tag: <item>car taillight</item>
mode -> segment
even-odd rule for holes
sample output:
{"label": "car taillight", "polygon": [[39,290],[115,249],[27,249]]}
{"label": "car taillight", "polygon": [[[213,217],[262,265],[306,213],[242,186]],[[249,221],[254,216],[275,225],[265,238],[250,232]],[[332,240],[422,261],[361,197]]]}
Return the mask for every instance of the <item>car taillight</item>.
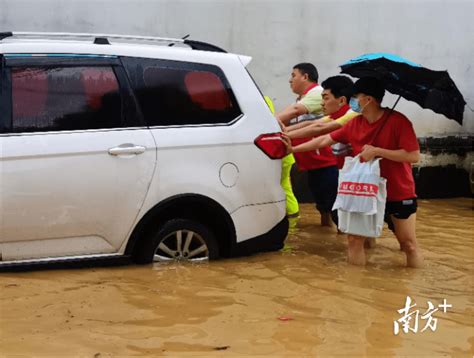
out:
{"label": "car taillight", "polygon": [[256,146],[260,148],[266,155],[272,159],[280,159],[287,155],[287,149],[285,144],[283,141],[281,133],[272,133],[268,134],[263,134],[257,137],[254,142]]}

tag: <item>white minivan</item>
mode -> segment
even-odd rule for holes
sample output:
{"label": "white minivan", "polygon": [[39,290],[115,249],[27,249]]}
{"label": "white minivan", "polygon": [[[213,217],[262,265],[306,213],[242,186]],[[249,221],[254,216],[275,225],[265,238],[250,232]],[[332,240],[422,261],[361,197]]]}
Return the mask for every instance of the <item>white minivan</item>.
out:
{"label": "white minivan", "polygon": [[250,57],[227,53],[214,45],[191,40],[104,35],[54,33],[0,33],[0,268],[29,264],[125,258],[141,263],[172,260],[198,261],[280,249],[288,232],[285,208],[285,194],[280,186],[281,158],[286,152],[277,124],[258,89],[246,69]]}

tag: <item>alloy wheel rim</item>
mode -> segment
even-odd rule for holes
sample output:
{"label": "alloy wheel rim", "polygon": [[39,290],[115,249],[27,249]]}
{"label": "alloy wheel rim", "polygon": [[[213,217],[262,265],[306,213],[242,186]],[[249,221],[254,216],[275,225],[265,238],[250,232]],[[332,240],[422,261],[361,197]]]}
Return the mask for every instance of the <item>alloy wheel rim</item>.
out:
{"label": "alloy wheel rim", "polygon": [[169,234],[162,239],[154,253],[153,260],[155,262],[186,261],[194,262],[207,261],[209,260],[209,251],[206,243],[201,235],[191,230],[186,230],[184,229],[175,231]]}

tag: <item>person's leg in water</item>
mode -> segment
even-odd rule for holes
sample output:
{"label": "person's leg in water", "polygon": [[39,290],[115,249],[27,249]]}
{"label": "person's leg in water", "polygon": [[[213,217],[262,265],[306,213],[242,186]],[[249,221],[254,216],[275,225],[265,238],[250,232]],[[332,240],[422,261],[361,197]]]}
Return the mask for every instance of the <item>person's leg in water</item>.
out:
{"label": "person's leg in water", "polygon": [[332,226],[332,222],[330,214],[330,212],[324,212],[320,211],[321,219],[321,226],[331,227]]}
{"label": "person's leg in water", "polygon": [[[415,197],[410,199],[404,200],[396,202],[387,202],[386,204],[384,221],[388,224],[389,229],[396,235],[394,222],[393,218],[400,219],[408,219],[412,214],[416,213],[417,209],[417,202]],[[404,251],[403,245],[398,239],[400,247],[400,251]],[[416,241],[415,227],[413,227],[413,233]],[[416,218],[415,220],[415,226],[416,224]]]}
{"label": "person's leg in water", "polygon": [[376,239],[372,237],[366,237],[364,243],[364,247],[368,249],[374,248],[376,245]]}
{"label": "person's leg in water", "polygon": [[348,235],[348,263],[355,265],[362,266],[366,265],[366,257],[364,247],[365,237],[358,236],[354,235]]}
{"label": "person's leg in water", "polygon": [[407,266],[409,267],[418,268],[423,266],[423,257],[419,249],[416,238],[416,213],[412,213],[408,218],[404,219],[399,219],[392,215],[391,216],[394,225],[394,229],[395,235],[400,244],[401,250],[405,252],[407,259]]}
{"label": "person's leg in water", "polygon": [[324,168],[322,183],[322,188],[325,192],[324,199],[324,207],[326,216],[327,226],[332,226],[332,222],[338,228],[338,219],[337,210],[332,210],[335,201],[337,196],[338,187],[339,171],[336,165],[330,167]]}

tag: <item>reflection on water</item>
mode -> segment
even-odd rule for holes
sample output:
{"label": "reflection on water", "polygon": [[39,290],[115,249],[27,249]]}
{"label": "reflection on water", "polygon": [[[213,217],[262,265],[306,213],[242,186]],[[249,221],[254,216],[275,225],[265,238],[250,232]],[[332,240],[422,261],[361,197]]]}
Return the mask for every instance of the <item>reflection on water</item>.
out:
{"label": "reflection on water", "polygon": [[[368,267],[362,268],[346,264],[346,244],[344,235],[336,235],[335,229],[319,227],[319,216],[311,205],[302,205],[302,216],[291,233],[284,251],[196,265],[176,264],[19,273],[0,274],[0,352],[4,354],[71,355],[158,355],[209,354],[257,355],[261,354],[314,355],[370,355],[374,356],[409,355],[451,355],[472,356],[474,352],[474,224],[472,199],[463,198],[446,200],[420,200],[417,233],[427,266],[420,270],[404,268],[404,256],[392,234],[387,229],[372,250],[368,251]],[[437,305],[445,298],[454,307],[445,314],[438,312],[433,315],[439,320],[437,330],[419,333],[425,323],[421,322],[418,333],[393,335],[393,321],[401,318],[397,310],[403,308],[407,294],[414,299],[421,313],[426,312],[428,299]]]}

